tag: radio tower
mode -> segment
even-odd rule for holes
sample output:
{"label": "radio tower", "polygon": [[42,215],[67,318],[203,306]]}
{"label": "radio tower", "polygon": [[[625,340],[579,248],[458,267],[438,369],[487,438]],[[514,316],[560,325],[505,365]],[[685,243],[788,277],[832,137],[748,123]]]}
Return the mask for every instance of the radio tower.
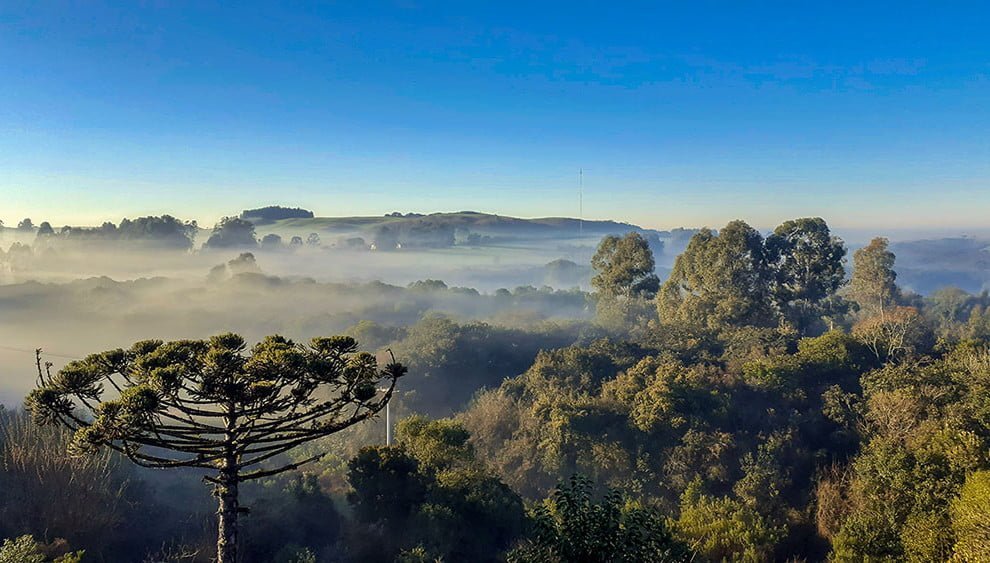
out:
{"label": "radio tower", "polygon": [[579,237],[583,235],[583,167],[579,171]]}

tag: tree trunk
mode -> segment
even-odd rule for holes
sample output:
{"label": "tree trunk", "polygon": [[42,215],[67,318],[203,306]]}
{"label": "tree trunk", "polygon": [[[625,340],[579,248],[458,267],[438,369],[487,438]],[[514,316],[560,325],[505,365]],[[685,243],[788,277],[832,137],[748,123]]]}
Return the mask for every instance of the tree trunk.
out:
{"label": "tree trunk", "polygon": [[[237,542],[238,532],[237,527],[238,509],[238,477],[235,470],[231,472],[224,467],[219,476],[220,483],[215,490],[219,501],[218,518],[217,563],[237,563]],[[232,463],[227,467],[233,467]]]}

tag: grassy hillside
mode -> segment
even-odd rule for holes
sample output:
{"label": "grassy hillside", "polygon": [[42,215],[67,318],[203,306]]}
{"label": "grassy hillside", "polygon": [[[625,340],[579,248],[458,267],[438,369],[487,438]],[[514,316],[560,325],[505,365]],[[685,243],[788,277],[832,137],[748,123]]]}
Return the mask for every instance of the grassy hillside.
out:
{"label": "grassy hillside", "polygon": [[521,237],[544,236],[558,238],[578,238],[582,236],[626,233],[630,231],[662,233],[626,223],[611,221],[595,221],[558,217],[536,218],[525,219],[468,211],[453,213],[435,213],[427,215],[411,214],[400,216],[356,217],[324,217],[284,219],[258,226],[259,232],[289,233],[293,234],[315,232],[341,235],[352,233],[369,233],[384,225],[401,227],[424,223],[436,224],[482,235],[505,237]]}

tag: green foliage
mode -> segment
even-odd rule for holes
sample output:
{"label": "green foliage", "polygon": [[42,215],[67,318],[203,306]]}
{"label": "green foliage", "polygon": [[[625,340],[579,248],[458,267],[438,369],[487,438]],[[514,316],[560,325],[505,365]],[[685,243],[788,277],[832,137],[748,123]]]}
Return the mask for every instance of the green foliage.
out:
{"label": "green foliage", "polygon": [[84,551],[67,552],[63,542],[56,542],[51,545],[44,545],[37,542],[28,534],[11,539],[5,539],[0,547],[0,563],[82,563]]}
{"label": "green foliage", "polygon": [[524,515],[521,499],[476,459],[468,443],[469,435],[459,423],[448,419],[431,421],[420,416],[401,421],[397,429],[397,446],[365,448],[349,463],[349,480],[353,488],[349,498],[358,521],[370,525],[382,536],[377,539],[378,553],[364,553],[364,558],[404,557],[412,561],[427,557],[458,561],[492,561],[518,537],[522,530]]}
{"label": "green foliage", "polygon": [[198,228],[195,221],[184,222],[169,215],[148,216],[132,219],[124,218],[118,226],[106,221],[99,227],[92,228],[82,227],[63,227],[57,234],[48,222],[43,222],[38,231],[38,236],[48,246],[76,244],[83,245],[98,243],[102,245],[112,244],[125,245],[140,245],[144,248],[174,250],[189,250],[192,246],[194,237]]}
{"label": "green foliage", "polygon": [[915,561],[946,560],[964,538],[950,527],[952,508],[968,474],[987,467],[987,435],[971,403],[966,399],[974,389],[982,386],[981,369],[984,351],[962,344],[941,361],[929,360],[889,364],[862,376],[863,398],[855,409],[859,432],[866,443],[852,465],[852,477],[848,484],[849,512],[833,541],[832,558],[837,561],[883,560],[894,558]]}
{"label": "green foliage", "polygon": [[211,235],[205,243],[203,248],[216,249],[246,247],[255,247],[257,243],[254,224],[238,217],[224,217],[215,226]]}
{"label": "green foliage", "polygon": [[844,283],[845,271],[843,264],[846,250],[842,240],[833,236],[824,220],[820,218],[802,218],[785,222],[776,228],[765,242],[768,262],[774,275],[773,296],[777,307],[785,319],[803,333],[809,332],[814,324],[820,322],[823,316],[841,312],[843,306],[834,296]]}
{"label": "green foliage", "polygon": [[422,546],[416,546],[415,548],[404,550],[395,558],[395,563],[442,563],[443,559],[439,557],[434,557]]}
{"label": "green foliage", "polygon": [[954,547],[954,561],[974,562],[990,560],[990,471],[984,470],[968,475],[958,497],[951,502],[951,526],[957,540]]}
{"label": "green foliage", "polygon": [[751,506],[732,498],[711,496],[700,493],[700,483],[695,483],[685,491],[681,503],[681,514],[676,524],[678,533],[693,549],[709,560],[720,561],[760,562],[770,560],[776,543],[783,538],[785,531],[781,526],[776,526]]}
{"label": "green foliage", "polygon": [[415,395],[407,398],[409,408],[421,412],[448,414],[467,403],[479,388],[497,386],[505,377],[521,373],[531,366],[541,349],[552,349],[571,344],[578,337],[573,332],[552,327],[532,328],[528,330],[507,328],[479,322],[461,324],[440,315],[429,315],[406,329],[404,337],[390,346],[396,355],[403,358],[410,368],[411,375],[404,381],[403,390],[416,390]]}
{"label": "green foliage", "polygon": [[590,282],[597,293],[597,314],[599,322],[613,330],[631,332],[646,324],[654,314],[650,303],[659,288],[659,280],[655,272],[655,261],[647,240],[640,233],[632,232],[623,237],[610,235],[603,238],[591,262],[595,274]]}
{"label": "green foliage", "polygon": [[[198,468],[216,472],[205,479],[213,484],[218,503],[218,560],[222,563],[236,562],[239,483],[275,476],[326,456],[326,450],[291,462],[279,457],[305,443],[337,433],[377,414],[387,403],[398,379],[407,369],[394,361],[380,368],[374,355],[359,351],[355,339],[345,336],[313,338],[307,347],[277,335],[268,336],[249,350],[241,336],[229,332],[204,341],[140,341],[129,350],[111,350],[69,363],[54,376],[38,356],[39,385],[24,401],[37,422],[64,425],[75,431],[70,450],[75,454],[92,454],[104,447],[122,453],[139,465],[154,468]],[[118,396],[104,397],[106,387],[118,392]],[[77,404],[89,411],[84,414],[75,408]],[[387,386],[379,397],[378,385]]]}
{"label": "green foliage", "polygon": [[677,258],[670,276],[657,295],[657,309],[663,324],[685,324],[719,331],[742,326],[771,327],[786,323],[802,335],[820,334],[827,328],[825,319],[834,319],[844,313],[846,306],[836,293],[844,283],[845,271],[843,264],[846,251],[843,242],[832,234],[822,218],[803,218],[782,223],[766,240],[754,229],[742,221],[732,221],[717,234],[705,228],[694,235],[683,253]]}
{"label": "green foliage", "polygon": [[685,367],[677,362],[651,356],[645,358],[614,380],[604,391],[605,396],[614,397],[631,405],[630,418],[635,427],[644,432],[657,432],[668,428],[679,429],[696,416],[705,416],[720,408],[719,400],[703,384],[704,376],[698,369]]}
{"label": "green foliage", "polygon": [[242,548],[254,559],[262,561],[279,561],[303,563],[316,560],[317,554],[328,554],[340,539],[344,519],[339,514],[332,498],[323,491],[315,475],[310,472],[291,478],[281,486],[272,486],[252,500],[250,516],[244,520],[244,532],[242,536]]}
{"label": "green foliage", "polygon": [[894,254],[888,250],[888,239],[878,237],[873,239],[867,246],[858,250],[854,253],[854,266],[850,286],[850,296],[867,312],[880,314],[886,309],[895,304],[899,298],[900,294],[895,282],[897,275],[893,268],[895,260]]}
{"label": "green foliage", "polygon": [[[250,356],[241,355],[247,346],[238,334],[222,334],[205,341],[139,341],[129,350],[112,350],[71,362],[55,375],[43,375],[40,387],[27,396],[26,405],[38,423],[61,421],[76,431],[72,447],[82,453],[104,445],[123,452],[138,462],[153,466],[185,466],[212,468],[225,451],[215,439],[192,444],[190,432],[217,429],[202,422],[190,421],[185,428],[175,428],[180,416],[209,416],[236,420],[245,413],[268,417],[271,422],[260,430],[252,427],[235,428],[239,443],[276,437],[264,451],[270,454],[279,442],[294,443],[299,439],[275,434],[283,422],[302,420],[316,437],[346,420],[351,424],[366,418],[384,406],[384,401],[371,401],[376,383],[385,379],[392,382],[405,373],[405,367],[392,363],[380,370],[373,355],[356,352],[356,342],[349,337],[315,338],[307,348],[279,336],[270,336],[252,348]],[[180,454],[201,454],[188,460],[163,461],[159,456],[142,453],[141,446],[171,449]],[[73,397],[93,409],[91,422],[75,415]],[[336,402],[355,406],[361,414],[346,418],[337,416]],[[121,390],[118,398],[101,399],[106,386]],[[335,398],[317,400],[313,393],[335,391]],[[225,405],[227,411],[212,411],[199,407],[204,404]]]}
{"label": "green foliage", "polygon": [[242,211],[239,218],[249,221],[262,223],[267,222],[272,222],[285,219],[294,219],[298,218],[305,219],[312,219],[314,216],[314,212],[300,208],[289,208],[276,205],[253,209],[249,209]]}
{"label": "green foliage", "polygon": [[418,506],[426,501],[429,490],[429,480],[419,472],[419,462],[403,449],[378,446],[364,448],[348,464],[348,478],[354,491],[347,495],[358,521],[370,523],[387,522],[397,525],[404,525],[411,517]]}
{"label": "green foliage", "polygon": [[440,472],[471,463],[474,459],[474,453],[468,442],[470,435],[462,424],[450,419],[432,420],[422,416],[414,416],[403,420],[397,425],[396,433],[405,449],[429,471]]}
{"label": "green foliage", "polygon": [[0,547],[0,563],[45,563],[45,557],[40,552],[40,547],[31,536],[26,535],[11,539],[6,539]]}
{"label": "green foliage", "polygon": [[619,491],[609,491],[600,499],[594,499],[591,480],[574,474],[567,482],[560,484],[551,496],[533,510],[534,529],[529,539],[508,554],[508,560],[513,563],[518,562],[562,563],[569,562],[594,563],[632,563],[689,561],[690,553],[684,545],[673,537],[665,518],[655,511],[627,503]]}
{"label": "green foliage", "polygon": [[645,238],[638,233],[632,232],[623,237],[610,235],[603,238],[591,262],[595,273],[591,281],[592,285],[603,298],[626,298],[641,297],[651,299],[659,287],[659,281],[654,271],[655,267],[654,257]]}
{"label": "green foliage", "polygon": [[741,461],[743,476],[734,484],[733,491],[748,507],[777,522],[783,522],[788,507],[784,495],[792,486],[791,475],[793,468],[787,463],[791,457],[788,449],[794,439],[792,436],[779,432],[772,435],[764,442],[759,445],[756,452],[746,452]]}
{"label": "green foliage", "polygon": [[772,326],[776,324],[769,293],[772,280],[762,236],[743,221],[732,221],[717,234],[706,228],[694,235],[683,254],[678,257],[669,278],[662,286],[657,296],[657,304],[660,320],[666,323],[682,323],[716,329],[732,326]]}

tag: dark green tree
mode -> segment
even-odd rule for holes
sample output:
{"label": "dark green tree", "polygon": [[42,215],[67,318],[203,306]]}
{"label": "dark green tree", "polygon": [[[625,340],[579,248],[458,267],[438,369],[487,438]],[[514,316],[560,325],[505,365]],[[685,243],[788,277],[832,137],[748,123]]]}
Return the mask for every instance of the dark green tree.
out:
{"label": "dark green tree", "polygon": [[850,296],[865,312],[882,316],[898,301],[900,294],[896,281],[897,274],[894,270],[895,256],[888,248],[887,238],[873,238],[869,245],[854,252],[854,263],[850,286]]}
{"label": "dark green tree", "polygon": [[128,350],[111,350],[69,363],[54,376],[38,354],[38,387],[27,396],[26,404],[37,424],[62,424],[76,432],[71,448],[80,454],[108,447],[122,453],[139,465],[156,468],[197,467],[217,472],[204,478],[213,485],[219,502],[217,551],[219,563],[237,562],[238,487],[242,482],[276,475],[324,457],[326,451],[286,463],[281,455],[314,439],[330,435],[376,415],[391,398],[396,381],[406,370],[393,360],[381,369],[373,355],[357,352],[357,341],[347,336],[316,338],[306,347],[279,336],[269,336],[246,353],[244,338],[234,334],[223,334],[206,341],[141,341]]}
{"label": "dark green tree", "polygon": [[263,561],[284,561],[279,555],[288,551],[309,549],[317,553],[327,553],[339,539],[342,521],[332,498],[322,490],[316,476],[312,472],[294,476],[280,488],[273,488],[254,502],[250,517],[245,520],[242,547],[243,552],[250,555],[250,560]]}
{"label": "dark green tree", "polygon": [[732,221],[717,234],[707,229],[701,230],[692,237],[686,249],[677,259],[670,276],[657,295],[657,306],[660,320],[665,323],[680,323],[720,330],[728,327],[743,326],[773,326],[778,323],[769,291],[773,283],[773,272],[769,265],[762,235],[743,221]]}
{"label": "dark green tree", "polygon": [[610,491],[597,501],[594,497],[591,480],[575,474],[567,482],[561,483],[550,497],[533,512],[534,530],[531,538],[508,554],[508,560],[513,563],[658,563],[690,560],[690,552],[686,546],[674,538],[664,517],[654,510],[628,505],[620,491]]}
{"label": "dark green tree", "polygon": [[387,522],[400,527],[406,527],[415,510],[427,499],[429,482],[419,471],[419,462],[402,448],[383,446],[364,447],[348,464],[348,477],[353,490],[348,496],[357,521],[369,523]]}
{"label": "dark green tree", "polygon": [[653,254],[646,239],[638,233],[632,231],[622,238],[611,234],[603,238],[591,262],[595,273],[591,281],[592,286],[605,298],[627,298],[640,297],[650,299],[654,296],[659,286],[659,281],[655,271],[655,264]]}
{"label": "dark green tree", "polygon": [[773,274],[773,298],[779,311],[802,335],[824,316],[837,311],[838,302],[833,297],[845,282],[845,270],[843,265],[846,249],[841,239],[832,235],[825,221],[820,218],[801,218],[783,223],[765,240],[767,259]]}
{"label": "dark green tree", "polygon": [[623,237],[610,235],[603,238],[592,260],[592,267],[595,273],[591,282],[597,293],[597,316],[601,324],[619,332],[634,332],[641,329],[653,316],[651,302],[659,286],[659,279],[654,272],[655,266],[653,254],[646,239],[638,233],[632,232]]}
{"label": "dark green tree", "polygon": [[416,415],[400,422],[396,430],[398,446],[365,448],[349,465],[349,479],[355,491],[349,496],[359,521],[388,531],[377,543],[383,548],[379,554],[363,554],[363,559],[383,558],[391,561],[400,551],[417,552],[452,561],[498,561],[500,556],[521,534],[524,521],[524,510],[520,497],[492,474],[485,464],[475,457],[468,433],[460,423],[450,419],[432,420]]}
{"label": "dark green tree", "polygon": [[114,229],[112,224],[105,224],[98,231],[105,236],[116,237],[120,240],[135,242],[156,247],[180,250],[189,250],[192,246],[193,240],[199,228],[196,221],[183,221],[169,215],[163,215],[159,217],[151,216],[139,217],[133,220],[125,218],[120,223],[119,227]]}
{"label": "dark green tree", "polygon": [[49,222],[45,221],[40,224],[37,233],[37,238],[47,238],[55,236],[56,233]]}
{"label": "dark green tree", "polygon": [[251,222],[235,217],[224,217],[214,228],[212,234],[206,242],[203,248],[215,249],[237,247],[253,247],[257,245],[257,241],[255,237],[255,227]]}

